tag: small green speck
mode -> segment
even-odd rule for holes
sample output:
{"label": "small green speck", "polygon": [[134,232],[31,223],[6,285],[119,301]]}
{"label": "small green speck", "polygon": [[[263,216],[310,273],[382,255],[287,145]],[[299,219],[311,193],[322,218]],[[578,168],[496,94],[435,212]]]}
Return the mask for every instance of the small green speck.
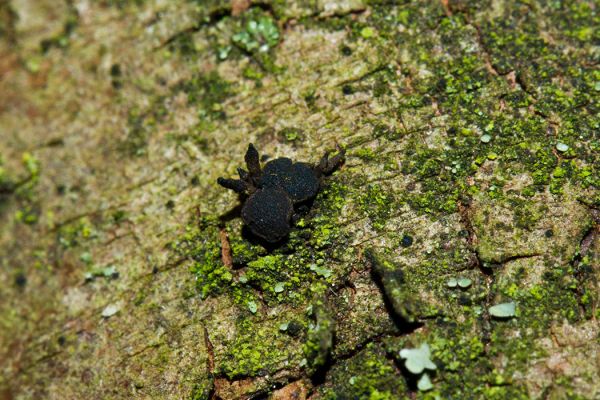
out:
{"label": "small green speck", "polygon": [[374,29],[371,27],[364,27],[361,31],[360,33],[363,38],[367,39],[373,37],[375,33]]}
{"label": "small green speck", "polygon": [[289,323],[290,322],[284,322],[286,323],[281,323],[279,326],[279,330],[282,331],[286,331],[288,329]]}
{"label": "small green speck", "polygon": [[494,160],[499,156],[496,153],[492,152],[488,154],[487,157],[490,160]]}
{"label": "small green speck", "polygon": [[561,178],[565,176],[567,172],[567,170],[563,168],[557,166],[553,172],[553,177],[557,178]]}
{"label": "small green speck", "polygon": [[491,135],[487,134],[485,134],[480,137],[480,141],[483,143],[488,143],[490,142],[492,138]]}
{"label": "small green speck", "polygon": [[455,288],[458,284],[458,282],[456,278],[449,278],[447,282],[447,286],[451,288]]}
{"label": "small green speck", "polygon": [[296,131],[290,131],[285,133],[286,139],[288,141],[293,141],[297,139],[298,139],[298,132]]}
{"label": "small green speck", "polygon": [[38,58],[33,58],[26,60],[25,66],[29,71],[33,73],[37,73],[40,69],[41,64],[41,60]]}

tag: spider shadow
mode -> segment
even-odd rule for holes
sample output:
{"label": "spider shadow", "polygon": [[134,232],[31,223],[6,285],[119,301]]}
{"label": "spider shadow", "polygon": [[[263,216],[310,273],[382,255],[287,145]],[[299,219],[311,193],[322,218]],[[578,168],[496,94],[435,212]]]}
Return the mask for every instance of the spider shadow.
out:
{"label": "spider shadow", "polygon": [[237,218],[241,218],[241,211],[243,207],[243,201],[245,200],[245,196],[239,196],[240,198],[240,202],[234,207],[228,211],[223,214],[219,216],[219,226],[220,228],[224,228],[226,223],[231,221]]}
{"label": "spider shadow", "polygon": [[263,247],[268,253],[272,253],[276,250],[283,250],[285,253],[289,239],[289,235],[285,237],[279,241],[275,242],[269,242],[258,236],[252,233],[252,232],[245,224],[242,228],[242,238],[247,241],[253,245],[259,245]]}

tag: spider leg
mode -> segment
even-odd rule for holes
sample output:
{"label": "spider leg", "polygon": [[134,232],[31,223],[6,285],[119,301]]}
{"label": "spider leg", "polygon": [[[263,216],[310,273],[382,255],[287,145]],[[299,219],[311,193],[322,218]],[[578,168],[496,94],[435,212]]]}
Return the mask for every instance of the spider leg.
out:
{"label": "spider leg", "polygon": [[256,190],[256,186],[255,179],[252,179],[252,178],[248,171],[245,170],[241,168],[238,168],[238,173],[240,177],[240,180],[245,183],[246,187],[245,191],[246,191],[247,194],[251,194]]}
{"label": "spider leg", "polygon": [[322,172],[326,170],[329,160],[329,154],[332,152],[328,150],[328,152],[327,150],[321,159],[320,160],[317,169]]}
{"label": "spider leg", "polygon": [[248,149],[245,155],[245,161],[251,177],[256,177],[260,176],[261,170],[259,158],[259,154],[257,150],[252,143],[248,145]]}
{"label": "spider leg", "polygon": [[241,168],[239,168],[237,169],[240,179],[243,181],[247,181],[248,177],[249,177],[249,173],[245,170]]}
{"label": "spider leg", "polygon": [[244,181],[235,179],[228,179],[220,177],[219,177],[217,181],[218,184],[226,188],[234,191],[241,194],[245,193],[248,189],[248,185]]}
{"label": "spider leg", "polygon": [[323,174],[327,175],[331,173],[343,163],[345,159],[345,149],[340,146],[336,143],[336,148],[338,152],[333,158],[329,158],[329,151],[325,153],[325,154],[322,158],[319,163],[318,168]]}

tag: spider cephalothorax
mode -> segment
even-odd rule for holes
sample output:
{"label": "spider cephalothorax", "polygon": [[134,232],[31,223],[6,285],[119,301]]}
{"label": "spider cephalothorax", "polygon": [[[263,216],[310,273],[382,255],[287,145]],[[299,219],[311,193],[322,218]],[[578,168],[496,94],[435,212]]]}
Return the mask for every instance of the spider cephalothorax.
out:
{"label": "spider cephalothorax", "polygon": [[297,206],[307,202],[316,196],[320,188],[323,176],[331,173],[344,162],[345,150],[338,146],[338,154],[329,159],[330,152],[326,152],[317,165],[301,162],[294,162],[290,159],[284,157],[275,159],[268,162],[261,168],[258,152],[252,143],[244,156],[248,171],[238,167],[239,179],[218,178],[218,183],[224,187],[246,196],[241,212],[242,218],[253,234],[271,243],[278,242],[287,236],[291,229],[291,220]]}

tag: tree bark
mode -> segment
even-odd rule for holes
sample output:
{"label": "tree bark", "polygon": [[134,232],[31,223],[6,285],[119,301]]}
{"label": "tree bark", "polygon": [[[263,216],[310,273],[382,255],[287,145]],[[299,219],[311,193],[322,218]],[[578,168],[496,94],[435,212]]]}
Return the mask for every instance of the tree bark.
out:
{"label": "tree bark", "polygon": [[[599,310],[600,247],[598,18],[596,2],[438,1],[314,1],[8,0],[0,6],[0,399],[161,398],[205,399],[436,398],[596,398],[600,395]],[[287,241],[270,246],[244,230],[239,210],[244,198],[215,184],[218,177],[234,177],[249,143],[254,143],[264,160],[283,157],[315,164],[338,144],[347,150],[345,165],[323,180],[318,196],[302,211]]]}

